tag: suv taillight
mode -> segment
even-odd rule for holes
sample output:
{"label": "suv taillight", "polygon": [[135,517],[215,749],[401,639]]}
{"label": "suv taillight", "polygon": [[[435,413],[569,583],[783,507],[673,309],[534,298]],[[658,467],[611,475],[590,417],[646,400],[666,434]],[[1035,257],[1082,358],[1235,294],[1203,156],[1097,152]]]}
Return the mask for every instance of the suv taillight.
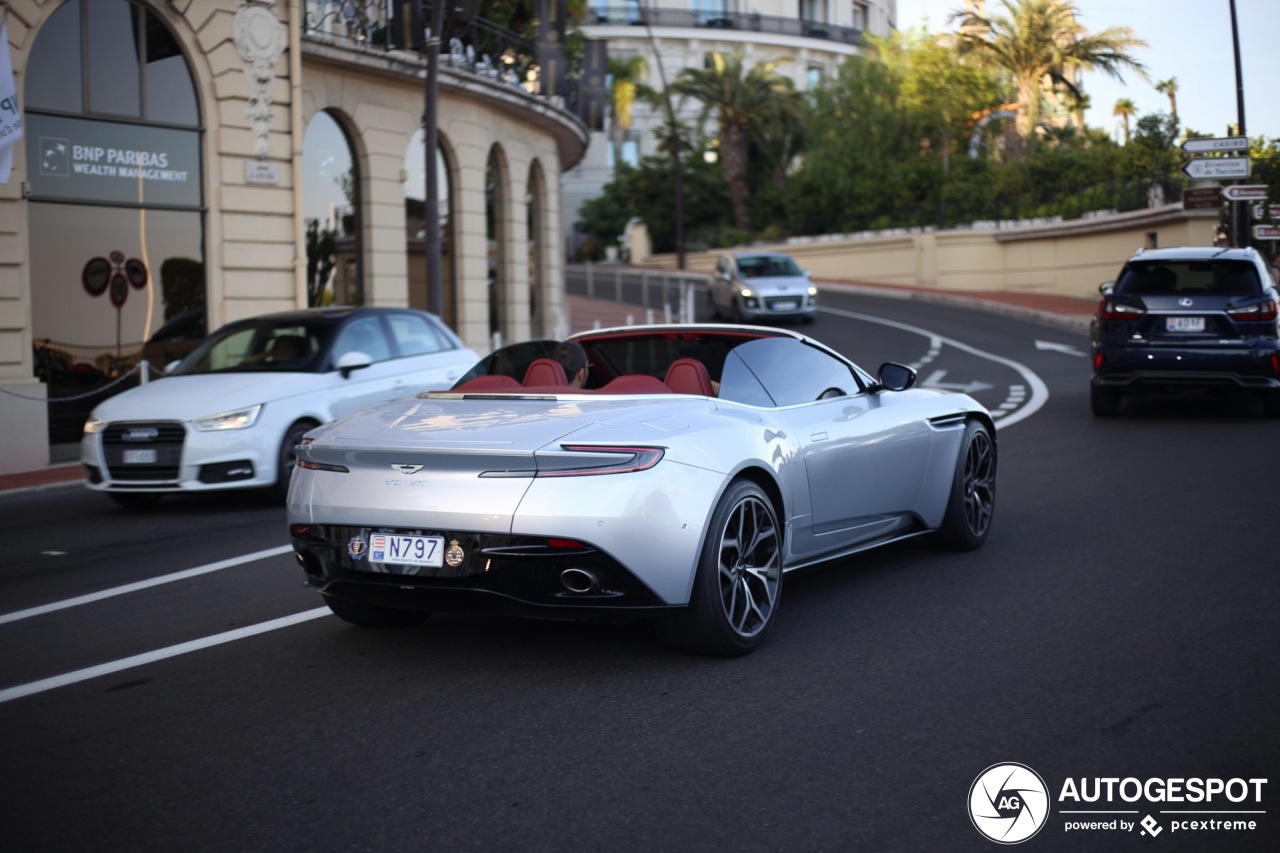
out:
{"label": "suv taillight", "polygon": [[1145,308],[1124,303],[1108,298],[1103,298],[1098,305],[1098,313],[1100,318],[1106,320],[1131,320],[1145,313]]}
{"label": "suv taillight", "polygon": [[1226,312],[1231,318],[1248,321],[1268,321],[1277,319],[1277,303],[1274,299],[1269,301],[1235,308],[1229,308]]}

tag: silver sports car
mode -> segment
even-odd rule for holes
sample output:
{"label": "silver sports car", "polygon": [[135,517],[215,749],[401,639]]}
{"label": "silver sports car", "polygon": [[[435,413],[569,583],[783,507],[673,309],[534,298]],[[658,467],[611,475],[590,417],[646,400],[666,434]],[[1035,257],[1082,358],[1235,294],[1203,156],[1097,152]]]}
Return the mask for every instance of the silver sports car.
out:
{"label": "silver sports car", "polygon": [[670,325],[614,328],[575,335],[588,357],[585,386],[570,387],[561,363],[548,357],[555,342],[531,342],[493,353],[448,392],[430,392],[365,409],[311,431],[299,446],[287,504],[291,538],[307,581],[340,618],[360,626],[389,627],[412,625],[433,611],[497,609],[552,618],[654,617],[659,636],[681,650],[722,655],[742,655],[758,645],[777,616],[785,572],[921,534],[943,548],[974,549],[986,540],[993,517],[997,462],[995,432],[989,412],[967,395],[914,387],[914,370],[886,362],[874,377],[819,342],[785,330],[723,325]]}

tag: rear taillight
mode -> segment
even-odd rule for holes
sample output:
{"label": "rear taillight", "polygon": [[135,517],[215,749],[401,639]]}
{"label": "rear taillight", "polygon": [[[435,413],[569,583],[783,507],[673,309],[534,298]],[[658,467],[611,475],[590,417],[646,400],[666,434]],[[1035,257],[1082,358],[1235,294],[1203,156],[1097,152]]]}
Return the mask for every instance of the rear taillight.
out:
{"label": "rear taillight", "polygon": [[1131,320],[1146,313],[1144,308],[1124,303],[1108,298],[1103,298],[1098,305],[1098,314],[1101,319],[1108,320]]}
{"label": "rear taillight", "polygon": [[1093,367],[1094,371],[1100,370],[1102,366],[1104,361],[1104,357],[1102,352],[1096,352],[1094,358],[1094,363]]}
{"label": "rear taillight", "polygon": [[300,458],[297,458],[296,463],[297,467],[309,470],[326,471],[344,473],[348,473],[349,469],[347,467],[340,465],[316,462]]}
{"label": "rear taillight", "polygon": [[1249,321],[1268,321],[1277,319],[1277,303],[1274,299],[1265,302],[1227,309],[1227,314],[1234,319]]}
{"label": "rear taillight", "polygon": [[561,477],[627,473],[645,470],[651,468],[663,458],[664,448],[649,447],[586,445],[562,445],[564,450],[571,453],[601,455],[599,464],[592,464],[569,468],[538,470],[536,477]]}

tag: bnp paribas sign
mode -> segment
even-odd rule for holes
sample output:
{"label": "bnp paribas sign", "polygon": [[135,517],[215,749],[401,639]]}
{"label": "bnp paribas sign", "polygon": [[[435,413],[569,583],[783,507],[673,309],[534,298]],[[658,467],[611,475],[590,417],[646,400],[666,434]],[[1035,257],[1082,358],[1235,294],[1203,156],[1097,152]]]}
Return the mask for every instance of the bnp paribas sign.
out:
{"label": "bnp paribas sign", "polygon": [[199,132],[195,131],[27,113],[26,137],[31,198],[39,199],[189,208],[201,207],[201,184]]}

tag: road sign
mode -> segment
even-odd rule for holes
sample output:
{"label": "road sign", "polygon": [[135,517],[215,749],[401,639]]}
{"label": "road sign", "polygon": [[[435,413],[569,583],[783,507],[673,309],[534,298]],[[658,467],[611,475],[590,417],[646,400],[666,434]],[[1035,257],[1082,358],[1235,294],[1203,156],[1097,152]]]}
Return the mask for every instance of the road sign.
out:
{"label": "road sign", "polygon": [[1253,234],[1255,239],[1264,240],[1280,240],[1280,226],[1268,225],[1255,225],[1253,229]]}
{"label": "road sign", "polygon": [[1222,138],[1207,138],[1187,139],[1181,146],[1182,150],[1188,153],[1199,153],[1237,151],[1246,151],[1250,148],[1248,138],[1244,136],[1234,136]]}
{"label": "road sign", "polygon": [[1205,158],[1193,159],[1183,166],[1184,173],[1193,179],[1232,179],[1249,177],[1251,168],[1251,160],[1247,157],[1227,157],[1225,158]]}
{"label": "road sign", "polygon": [[1224,198],[1229,201],[1261,200],[1267,198],[1268,192],[1268,185],[1262,184],[1251,184],[1249,185],[1234,185],[1223,188],[1222,193]]}
{"label": "road sign", "polygon": [[1221,208],[1223,204],[1223,199],[1221,187],[1208,187],[1182,189],[1182,201],[1184,210],[1213,209]]}
{"label": "road sign", "polygon": [[1266,205],[1260,204],[1256,204],[1251,207],[1252,215],[1254,219],[1280,219],[1280,204],[1270,204]]}

